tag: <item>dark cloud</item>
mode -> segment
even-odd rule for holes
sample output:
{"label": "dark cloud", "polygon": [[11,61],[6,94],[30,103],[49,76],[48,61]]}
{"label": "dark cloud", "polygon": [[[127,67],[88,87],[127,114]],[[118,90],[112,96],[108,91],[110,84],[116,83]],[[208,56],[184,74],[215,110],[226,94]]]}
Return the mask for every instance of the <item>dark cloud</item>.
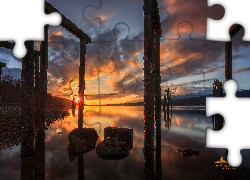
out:
{"label": "dark cloud", "polygon": [[[159,7],[167,9],[170,15],[167,21],[162,24],[163,36],[167,35],[172,38],[177,37],[177,27],[180,22],[187,21],[190,23],[182,23],[178,28],[180,39],[162,41],[161,48],[161,79],[162,83],[169,82],[181,77],[189,77],[195,75],[212,73],[219,70],[224,60],[224,43],[213,41],[198,41],[189,39],[189,35],[193,27],[193,38],[205,40],[206,24],[206,17],[211,16],[218,19],[223,16],[224,10],[219,6],[212,8],[207,7],[207,0],[193,0],[189,1],[181,0],[176,1],[165,1],[159,2]],[[109,84],[113,87],[115,91],[120,93],[123,90],[121,82],[125,76],[130,75],[137,79],[137,84],[134,80],[126,82],[124,86],[127,92],[143,93],[143,69],[142,59],[138,59],[137,54],[143,52],[144,46],[143,40],[144,36],[143,31],[129,35],[128,40],[124,36],[125,32],[129,32],[124,23],[120,23],[116,28],[108,26],[104,21],[109,18],[112,19],[114,15],[112,11],[101,12],[104,19],[102,23],[100,37],[99,34],[100,22],[87,22],[82,16],[82,10],[90,3],[76,0],[65,6],[69,2],[64,2],[64,7],[56,1],[51,0],[52,5],[59,8],[61,12],[75,20],[76,24],[88,34],[91,38],[92,43],[87,45],[86,54],[86,66],[85,79],[95,79],[99,71],[100,76],[105,74],[109,74]],[[49,46],[49,82],[48,87],[57,91],[67,89],[72,78],[78,78],[79,58],[79,40],[62,28],[54,27],[50,27]],[[236,52],[243,48],[249,47],[249,43],[241,41],[244,31],[242,29],[233,39],[233,50]],[[0,53],[10,55],[10,51],[0,47]],[[141,7],[141,12],[143,12],[142,6],[142,2],[136,1],[134,6]],[[234,54],[234,58],[246,57],[246,55],[240,54]],[[102,11],[106,8],[111,9],[112,5],[106,7],[103,3]],[[67,13],[71,9],[75,9],[73,13]],[[131,26],[130,21],[127,26]],[[78,7],[80,3],[82,7]]]}
{"label": "dark cloud", "polygon": [[[138,59],[134,56],[143,50],[143,41],[134,41],[132,40],[137,39],[143,35],[141,31],[139,34],[131,38],[131,41],[127,41],[126,39],[120,39],[113,42],[109,42],[91,43],[87,45],[86,61],[85,62],[86,66],[85,70],[85,79],[91,79],[96,78],[99,70],[100,76],[107,73],[114,73],[115,77],[119,76],[121,71],[126,69],[132,67],[138,66]],[[50,47],[49,52],[49,72],[51,75],[50,80],[55,79],[55,81],[50,82],[50,87],[61,86],[65,86],[73,77],[78,78],[79,56],[75,56],[79,54],[79,49],[78,42],[74,39],[65,36],[58,30],[52,29],[49,38],[50,41],[49,46]],[[112,40],[114,33],[112,29],[106,30],[101,34],[105,41]],[[115,28],[116,36],[121,32],[121,28]],[[76,57],[78,58],[74,61],[72,59]],[[65,53],[68,56],[65,60]],[[61,79],[59,84],[57,79]],[[93,39],[94,42],[99,39]]]}
{"label": "dark cloud", "polygon": [[21,68],[8,68],[4,67],[3,69],[2,67],[2,77],[4,77],[6,75],[10,75],[15,79],[21,79]]}
{"label": "dark cloud", "polygon": [[177,84],[180,85],[185,85],[183,86],[191,84],[192,85],[196,85],[206,83],[206,82],[214,80],[215,79],[204,79],[206,80],[202,80],[190,81],[192,82]]}
{"label": "dark cloud", "polygon": [[[177,27],[180,22],[187,21],[190,23],[182,23],[179,27],[178,31],[182,37],[187,37],[186,39],[181,39],[174,41],[166,41],[161,44],[162,78],[162,82],[164,82],[181,77],[189,76],[206,73],[206,74],[214,72],[221,68],[218,64],[223,62],[224,50],[224,42],[202,41],[192,41],[187,38],[193,27],[193,37],[200,39],[205,39],[206,25],[206,20],[209,16],[215,19],[223,18],[224,10],[221,6],[207,7],[207,1],[203,0],[199,1],[195,0],[190,1],[180,0],[177,1],[165,1],[159,2],[159,7],[167,9],[170,15],[166,22],[162,23],[163,35],[177,35]],[[121,24],[115,28],[105,28],[106,23],[102,22],[101,30],[102,32],[98,39],[100,24],[99,20],[92,22],[83,28],[85,29],[92,29],[85,32],[96,32],[91,34],[92,38],[92,43],[87,46],[87,59],[92,61],[86,61],[86,67],[92,67],[90,68],[86,68],[86,78],[95,78],[97,74],[97,71],[102,70],[107,73],[112,72],[117,78],[120,74],[122,70],[127,70],[131,75],[141,71],[134,68],[128,69],[128,64],[131,59],[134,59],[134,54],[143,50],[143,41],[133,41],[133,44],[125,38],[121,39],[115,39],[120,37],[123,32],[127,31],[125,26]],[[103,9],[107,8],[104,3],[98,15],[105,20],[106,15],[109,18],[113,11],[108,14]],[[247,45],[238,44],[239,39],[237,34],[233,39],[236,52],[241,47]],[[105,63],[101,64],[101,60],[105,60],[113,65],[114,72],[103,67]],[[136,35],[128,38],[134,40],[143,39],[143,30]],[[114,90],[118,90],[122,79],[117,79],[117,85],[111,81],[109,82],[113,84]],[[60,42],[71,43],[72,48],[75,43],[63,38]],[[137,79],[143,79],[142,75],[136,75]],[[141,2],[135,2],[138,7],[142,5]],[[74,1],[72,6],[76,5],[80,1]],[[81,19],[81,22],[88,22],[85,20]],[[134,64],[139,62],[135,59]],[[63,6],[61,10],[66,9]],[[142,81],[140,85],[144,85]],[[93,12],[96,9],[92,8]],[[192,27],[188,24],[191,23]],[[53,49],[59,51],[59,49]]]}

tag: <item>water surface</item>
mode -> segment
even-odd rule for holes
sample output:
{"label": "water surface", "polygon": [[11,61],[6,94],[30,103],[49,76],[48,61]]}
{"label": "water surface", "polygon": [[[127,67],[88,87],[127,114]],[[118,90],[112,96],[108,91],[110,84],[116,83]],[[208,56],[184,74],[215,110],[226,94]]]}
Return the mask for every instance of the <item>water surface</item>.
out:
{"label": "water surface", "polygon": [[[169,119],[164,120],[164,114],[163,110],[161,115],[162,141],[161,155],[162,175],[162,179],[209,179],[220,178],[225,176],[226,171],[216,167],[215,162],[220,160],[221,156],[226,159],[226,149],[217,149],[205,148],[206,137],[206,128],[212,128],[213,126],[211,117],[206,117],[204,107],[174,107],[171,116],[171,110],[169,114]],[[104,139],[104,128],[108,126],[114,127],[133,128],[133,148],[130,152],[129,156],[120,160],[103,160],[97,154],[95,149],[83,155],[84,167],[84,175],[85,179],[130,179],[145,179],[144,172],[144,156],[142,151],[144,140],[144,106],[85,106],[84,123],[84,127],[95,128],[99,136],[99,142]],[[78,126],[78,110],[74,112],[69,108],[70,115],[63,120],[57,121],[46,131],[45,148],[45,175],[46,179],[78,179],[78,162],[77,157],[72,161],[69,160],[68,149],[68,139],[67,135]],[[0,163],[1,167],[0,174],[1,179],[20,179],[21,169],[20,145],[11,149],[0,150]],[[176,151],[180,148],[186,148],[199,149],[200,154],[197,156],[184,156]],[[242,167],[245,166],[249,167],[249,150],[243,150],[243,160]]]}

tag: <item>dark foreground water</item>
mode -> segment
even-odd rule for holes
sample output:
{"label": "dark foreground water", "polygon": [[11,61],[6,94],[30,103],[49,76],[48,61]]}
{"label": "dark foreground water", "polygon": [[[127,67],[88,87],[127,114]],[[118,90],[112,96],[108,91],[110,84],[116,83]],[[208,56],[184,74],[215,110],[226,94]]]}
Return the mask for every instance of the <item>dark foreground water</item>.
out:
{"label": "dark foreground water", "polygon": [[[162,168],[162,179],[245,179],[249,178],[250,156],[249,150],[241,150],[243,160],[241,166],[235,169],[226,169],[225,163],[215,163],[222,158],[226,161],[226,149],[217,149],[205,148],[206,138],[206,128],[213,126],[211,117],[206,117],[205,111],[205,107],[175,107],[172,113],[169,114],[169,119],[164,120],[164,114],[162,111],[162,122],[161,120],[162,134],[161,162]],[[84,179],[98,180],[127,179],[145,179],[144,170],[144,156],[142,151],[144,140],[144,118],[144,107],[138,106],[103,106],[99,107],[91,106],[87,106],[84,111],[91,110],[95,112],[85,112],[84,119],[85,127],[95,128],[99,136],[99,142],[104,139],[104,128],[108,126],[114,127],[133,128],[133,148],[130,152],[128,157],[118,160],[103,160],[97,154],[95,149],[83,155],[83,171]],[[57,121],[46,131],[45,148],[45,179],[63,179],[67,180],[72,179],[78,179],[78,158],[69,160],[68,149],[68,134],[78,126],[77,116],[78,114],[77,110],[74,112],[69,108],[70,115],[61,121]],[[13,146],[10,148],[0,150],[0,179],[19,180],[21,176],[21,150],[20,146]],[[183,148],[199,149],[200,154],[197,156],[184,156],[176,151]]]}

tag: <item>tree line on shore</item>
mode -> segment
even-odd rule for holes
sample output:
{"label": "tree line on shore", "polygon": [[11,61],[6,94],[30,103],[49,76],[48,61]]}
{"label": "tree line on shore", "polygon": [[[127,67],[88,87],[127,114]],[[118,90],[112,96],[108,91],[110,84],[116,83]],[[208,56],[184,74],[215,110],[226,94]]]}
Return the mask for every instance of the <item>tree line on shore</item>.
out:
{"label": "tree line on shore", "polygon": [[[2,77],[1,82],[2,82],[1,95],[1,103],[6,104],[20,104],[21,102],[21,83],[20,79],[15,79],[11,76],[9,75],[5,75],[7,76]],[[67,106],[71,104],[71,101],[67,99],[54,96],[53,97],[51,93],[47,93],[47,105],[52,106],[65,105]]]}

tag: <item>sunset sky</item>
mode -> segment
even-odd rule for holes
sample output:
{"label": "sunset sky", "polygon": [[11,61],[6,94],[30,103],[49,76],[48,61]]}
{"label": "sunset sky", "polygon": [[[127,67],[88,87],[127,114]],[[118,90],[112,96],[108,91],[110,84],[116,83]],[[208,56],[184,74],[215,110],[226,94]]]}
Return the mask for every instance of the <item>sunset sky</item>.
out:
{"label": "sunset sky", "polygon": [[[87,44],[86,55],[86,71],[85,73],[86,85],[85,93],[86,97],[85,104],[99,104],[99,97],[101,100],[101,104],[133,102],[143,101],[144,84],[143,79],[144,30],[143,7],[143,0],[104,0],[100,6],[100,0],[47,0],[51,4],[72,21],[87,34],[91,37],[92,43]],[[158,2],[160,10],[160,17],[162,24],[162,35],[160,48],[162,98],[166,89],[170,88],[172,94],[184,97],[209,94],[212,90],[211,87],[214,79],[218,79],[223,82],[225,81],[224,64],[225,51],[224,42],[209,41],[205,41],[206,27],[206,20],[208,16],[218,19],[222,18],[225,10],[219,6],[209,9],[206,0],[163,0]],[[58,96],[69,98],[72,93],[77,93],[79,66],[79,40],[71,34],[61,27],[54,27],[50,26],[49,33],[49,58],[48,81],[48,92]],[[239,89],[249,89],[250,75],[249,77],[250,63],[248,59],[250,56],[250,43],[241,41],[244,32],[243,28],[233,39],[233,79],[237,80],[239,85]],[[21,74],[21,59],[14,58],[11,51],[0,47],[0,62],[7,62],[7,68],[3,68],[3,72],[2,76],[10,74],[15,78],[20,78]],[[98,78],[100,85],[100,96],[98,96]],[[84,10],[89,4],[100,8],[89,7]],[[64,43],[66,46],[63,56]],[[180,36],[178,36],[177,29]],[[99,17],[101,21],[97,19]]]}

